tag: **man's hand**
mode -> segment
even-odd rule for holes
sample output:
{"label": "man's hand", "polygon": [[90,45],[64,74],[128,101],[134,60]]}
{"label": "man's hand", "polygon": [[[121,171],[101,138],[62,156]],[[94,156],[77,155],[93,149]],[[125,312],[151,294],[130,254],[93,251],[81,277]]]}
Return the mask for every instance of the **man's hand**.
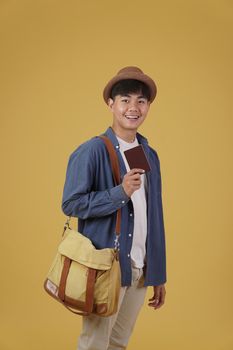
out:
{"label": "man's hand", "polygon": [[132,169],[124,176],[123,180],[122,185],[126,194],[127,194],[129,198],[134,192],[140,188],[141,184],[141,180],[140,175],[146,172],[142,169]]}
{"label": "man's hand", "polygon": [[159,308],[164,304],[166,291],[165,289],[165,285],[163,284],[161,285],[155,286],[153,287],[154,291],[154,293],[153,297],[149,299],[149,302],[151,303],[147,304],[155,309],[157,309]]}

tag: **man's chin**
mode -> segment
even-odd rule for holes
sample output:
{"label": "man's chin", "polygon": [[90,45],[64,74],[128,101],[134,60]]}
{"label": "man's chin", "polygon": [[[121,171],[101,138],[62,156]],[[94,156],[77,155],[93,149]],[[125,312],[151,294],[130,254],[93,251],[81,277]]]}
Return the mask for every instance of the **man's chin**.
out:
{"label": "man's chin", "polygon": [[130,131],[135,131],[136,132],[139,127],[140,126],[134,127],[136,126],[132,127],[134,126],[128,126],[130,127],[126,127],[123,129]]}

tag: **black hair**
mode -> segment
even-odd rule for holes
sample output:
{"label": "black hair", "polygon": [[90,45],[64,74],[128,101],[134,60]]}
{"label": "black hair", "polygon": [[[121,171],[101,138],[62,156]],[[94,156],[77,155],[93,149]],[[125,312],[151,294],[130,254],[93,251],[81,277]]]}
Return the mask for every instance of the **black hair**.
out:
{"label": "black hair", "polygon": [[128,94],[131,93],[141,93],[141,95],[149,101],[150,101],[151,96],[150,95],[150,90],[148,86],[144,83],[138,80],[132,79],[126,79],[118,82],[114,85],[113,86],[110,95],[110,96],[114,101],[115,96],[119,95],[123,96]]}

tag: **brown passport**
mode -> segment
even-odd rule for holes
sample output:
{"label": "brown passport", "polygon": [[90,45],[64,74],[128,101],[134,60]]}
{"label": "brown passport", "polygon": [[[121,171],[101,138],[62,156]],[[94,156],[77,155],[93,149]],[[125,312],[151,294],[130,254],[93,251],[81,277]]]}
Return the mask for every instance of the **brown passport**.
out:
{"label": "brown passport", "polygon": [[135,147],[128,150],[124,151],[125,156],[129,165],[130,169],[137,168],[145,170],[145,172],[147,172],[151,170],[149,162],[147,158],[144,150],[142,145],[139,145]]}

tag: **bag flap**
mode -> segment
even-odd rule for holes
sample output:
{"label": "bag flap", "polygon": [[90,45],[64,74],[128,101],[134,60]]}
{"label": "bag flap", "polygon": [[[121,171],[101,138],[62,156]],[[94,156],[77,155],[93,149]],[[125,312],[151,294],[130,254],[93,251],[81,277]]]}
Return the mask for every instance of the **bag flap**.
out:
{"label": "bag flap", "polygon": [[114,250],[110,248],[102,249],[100,250],[96,249],[89,239],[83,235],[76,231],[71,229],[67,229],[66,233],[63,239],[58,248],[59,253],[79,263],[88,267],[100,270],[108,270],[112,267],[112,262],[115,256]]}

